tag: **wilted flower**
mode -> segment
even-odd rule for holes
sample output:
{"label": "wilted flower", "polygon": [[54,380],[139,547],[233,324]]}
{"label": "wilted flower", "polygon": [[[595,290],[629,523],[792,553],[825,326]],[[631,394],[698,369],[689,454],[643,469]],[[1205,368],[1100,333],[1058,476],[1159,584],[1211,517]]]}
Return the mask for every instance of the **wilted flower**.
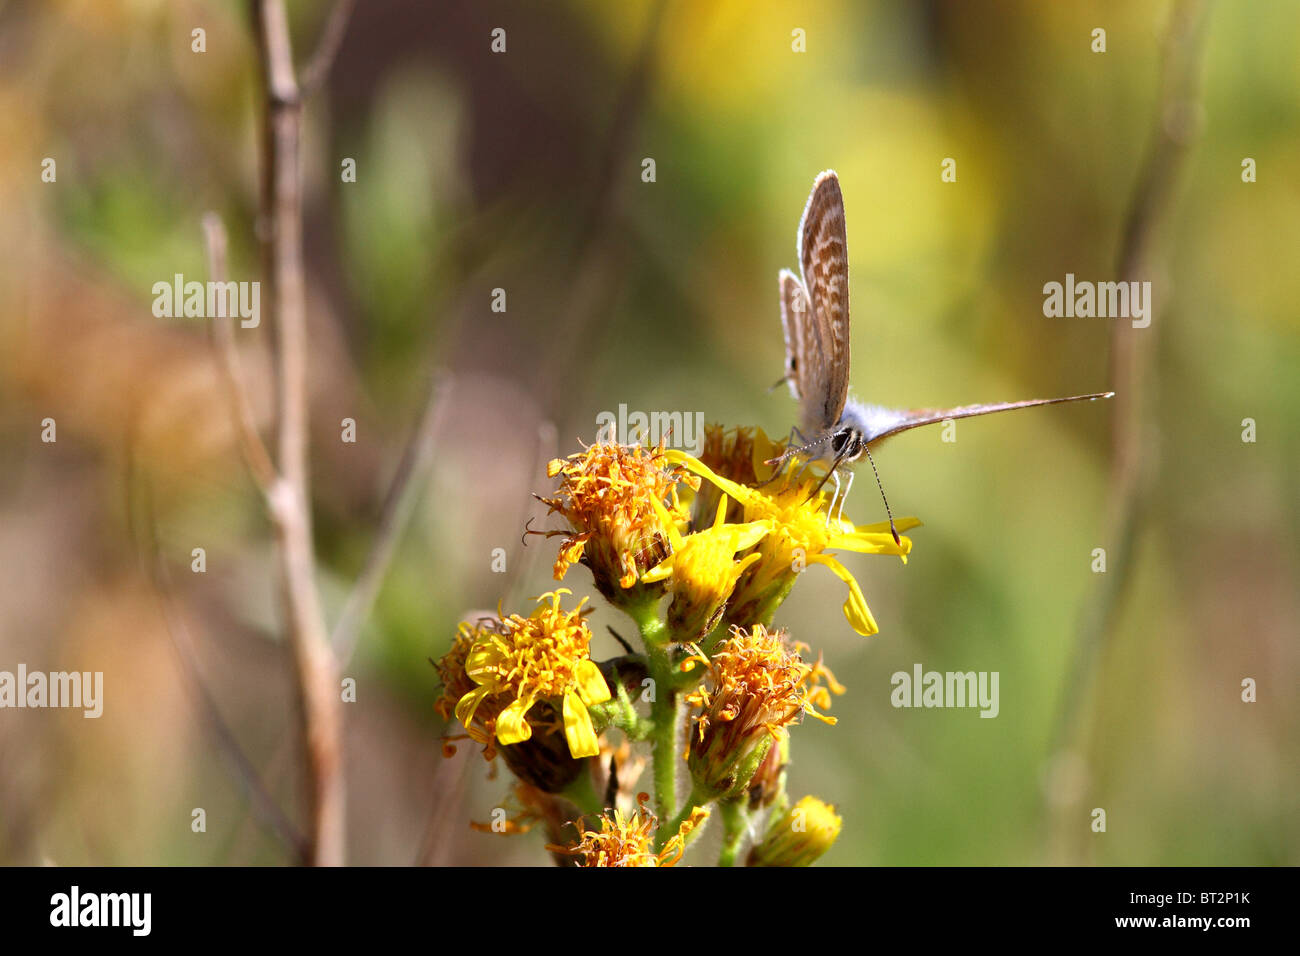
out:
{"label": "wilted flower", "polygon": [[[656,449],[600,442],[579,453],[549,462],[548,477],[560,476],[560,486],[555,497],[541,499],[553,512],[563,514],[573,530],[564,537],[554,568],[555,579],[562,580],[571,565],[580,561],[591,569],[598,591],[615,606],[624,607],[663,594],[663,585],[638,586],[638,578],[670,554],[669,525],[685,521],[688,515],[677,495],[677,483],[684,481],[697,487],[700,481],[667,461],[662,442]],[[666,523],[654,503],[663,505],[670,517]]]}
{"label": "wilted flower", "polygon": [[817,707],[829,706],[829,691],[844,692],[821,662],[808,665],[786,641],[783,632],[769,632],[760,624],[748,631],[733,627],[731,637],[717,646],[709,658],[697,657],[708,669],[704,683],[684,699],[699,712],[693,715],[694,729],[689,735],[686,756],[692,775],[704,792],[717,797],[733,796],[745,790],[773,744],[787,737],[789,726],[808,714],[833,725],[836,719],[819,713]]}

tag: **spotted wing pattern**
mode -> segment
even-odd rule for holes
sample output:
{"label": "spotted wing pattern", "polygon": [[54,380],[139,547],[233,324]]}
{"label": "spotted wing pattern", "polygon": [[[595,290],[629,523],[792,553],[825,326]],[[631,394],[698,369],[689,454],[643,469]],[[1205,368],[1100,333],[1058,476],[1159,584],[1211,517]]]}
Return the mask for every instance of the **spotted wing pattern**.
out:
{"label": "spotted wing pattern", "polygon": [[834,427],[842,414],[848,390],[850,367],[850,329],[847,242],[843,199],[836,173],[828,170],[817,177],[801,221],[798,237],[798,252],[809,309],[807,320],[801,324],[797,353],[802,428],[809,435],[819,435]]}

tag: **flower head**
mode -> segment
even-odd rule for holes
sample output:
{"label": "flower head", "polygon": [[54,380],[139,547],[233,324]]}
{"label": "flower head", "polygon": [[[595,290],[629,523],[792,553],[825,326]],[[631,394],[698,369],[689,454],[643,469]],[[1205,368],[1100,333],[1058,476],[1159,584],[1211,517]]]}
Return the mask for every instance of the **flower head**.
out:
{"label": "flower head", "polygon": [[[601,442],[565,459],[553,459],[548,466],[548,477],[561,477],[557,495],[541,499],[550,509],[563,515],[572,529],[563,542],[554,567],[554,577],[561,581],[571,565],[580,561],[591,569],[598,590],[612,603],[622,608],[643,595],[632,592],[641,574],[658,564],[670,552],[668,526],[685,520],[687,514],[677,495],[677,484],[683,480],[698,487],[699,479],[668,463],[662,441],[657,448]],[[656,585],[647,596],[654,597],[663,593],[663,585]],[[660,512],[665,509],[670,517],[666,524]]]}
{"label": "flower head", "polygon": [[[760,560],[749,567],[737,584],[725,620],[742,626],[770,619],[771,613],[788,593],[798,573],[811,563],[824,565],[848,585],[849,594],[843,608],[850,625],[864,637],[878,632],[878,626],[853,575],[829,551],[833,548],[865,553],[907,556],[912,542],[906,537],[895,543],[887,522],[857,527],[845,518],[828,519],[829,494],[823,489],[816,490],[821,479],[814,475],[801,477],[802,469],[796,465],[769,482],[752,488],[720,475],[703,462],[681,451],[669,450],[665,457],[704,479],[742,504],[744,521],[766,523],[771,532],[756,545]],[[900,531],[920,526],[916,518],[900,518],[895,523]]]}
{"label": "flower head", "polygon": [[464,671],[474,686],[457,699],[453,713],[469,729],[474,726],[480,707],[495,709],[495,737],[506,746],[529,740],[534,733],[527,714],[540,699],[558,705],[570,753],[574,758],[595,756],[600,750],[587,705],[609,701],[611,694],[605,679],[589,655],[590,630],[585,621],[584,599],[573,612],[560,609],[561,595],[572,593],[565,588],[539,596],[539,606],[527,619],[515,614],[500,621],[500,630],[480,629],[464,660]]}
{"label": "flower head", "polygon": [[639,794],[640,807],[629,816],[617,809],[601,815],[598,820],[599,830],[583,830],[577,842],[566,846],[549,846],[553,852],[568,854],[578,858],[579,865],[591,867],[665,867],[675,865],[684,853],[687,837],[708,818],[708,808],[695,807],[661,851],[654,851],[654,841],[659,819],[646,806],[648,794]]}
{"label": "flower head", "polygon": [[711,794],[720,797],[735,796],[749,786],[758,768],[764,763],[774,742],[779,743],[789,734],[787,728],[807,714],[833,725],[836,720],[817,711],[830,705],[829,691],[844,692],[823,663],[807,664],[797,652],[803,645],[788,645],[783,632],[770,632],[759,623],[748,631],[733,627],[731,637],[717,646],[709,658],[694,658],[707,666],[706,679],[700,687],[684,699],[698,712],[691,714],[694,726],[687,745],[686,760],[696,782]]}
{"label": "flower head", "polygon": [[746,865],[753,867],[790,866],[809,866],[830,848],[840,833],[842,822],[834,807],[812,796],[806,796],[784,814],[773,819],[763,840],[751,850]]}
{"label": "flower head", "polygon": [[740,576],[751,565],[761,558],[758,554],[752,553],[738,560],[737,553],[749,550],[769,532],[764,523],[728,524],[726,518],[728,499],[723,494],[717,504],[715,520],[712,527],[684,536],[680,533],[661,504],[654,502],[668,531],[673,553],[641,578],[645,583],[671,579],[673,596],[668,613],[668,623],[676,643],[699,641],[717,625]]}

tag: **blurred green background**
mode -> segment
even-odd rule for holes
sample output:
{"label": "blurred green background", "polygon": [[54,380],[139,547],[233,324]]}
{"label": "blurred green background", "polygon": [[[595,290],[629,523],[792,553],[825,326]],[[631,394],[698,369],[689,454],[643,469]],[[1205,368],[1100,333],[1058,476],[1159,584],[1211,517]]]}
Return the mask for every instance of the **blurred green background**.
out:
{"label": "blurred green background", "polygon": [[[314,502],[323,589],[332,620],[367,552],[385,490],[435,367],[455,375],[431,476],[348,673],[359,681],[347,718],[350,861],[373,864],[544,863],[543,839],[471,833],[507,791],[469,747],[444,761],[433,668],[463,615],[497,606],[525,612],[550,582],[551,547],[518,543],[547,459],[593,439],[600,410],[679,410],[784,435],[797,413],[785,390],[767,391],[783,366],[775,274],[795,264],[794,231],[815,174],[836,168],[845,193],[853,292],[853,388],[860,399],[898,406],[941,406],[1107,389],[1111,327],[1101,319],[1043,317],[1044,282],[1114,279],[1120,234],[1157,118],[1168,3],[818,3],[366,0],[355,13],[329,81],[306,110],[304,146]],[[1113,409],[1090,403],[962,422],[951,444],[933,427],[893,439],[876,458],[895,513],[921,517],[910,564],[848,555],[882,631],[862,640],[842,618],[843,585],[819,568],[802,579],[776,621],[823,654],[850,692],[834,704],[835,728],[811,721],[793,732],[792,797],[814,793],[839,807],[845,828],[828,864],[1300,864],[1298,677],[1300,302],[1300,5],[1264,2],[1209,8],[1194,137],[1146,268],[1157,310],[1144,374],[1143,455],[1154,476],[1118,616],[1091,668],[1075,665],[1080,626],[1102,590],[1091,553],[1106,541]],[[290,663],[278,632],[269,527],[238,455],[203,320],[153,318],[151,285],[176,273],[206,279],[200,216],[215,209],[231,232],[232,279],[257,279],[257,71],[244,4],[187,0],[9,2],[0,18],[0,668],[104,670],[105,716],[0,710],[0,861],[111,864],[284,862],[284,849],[260,826],[198,712],[140,557],[142,495],[151,495],[177,602],[213,698],[283,806],[299,817]],[[891,673],[925,669],[1000,672],[1000,715],[890,707]],[[267,324],[238,335],[263,426],[270,410]],[[289,5],[300,62],[319,34],[328,5]],[[849,505],[856,521],[881,520],[884,511],[865,477]],[[602,625],[623,626],[602,608],[596,656],[618,653]],[[1069,731],[1057,729],[1067,692],[1080,694]],[[358,443],[339,442],[341,418],[357,419]],[[492,28],[507,29],[507,53],[489,52]],[[58,443],[40,442],[44,417],[57,419]],[[209,570],[191,574],[190,549],[202,546]],[[1258,183],[1241,182],[1242,158],[1257,160]],[[207,810],[208,832],[191,833],[192,808]],[[591,579],[580,567],[564,583],[584,594]],[[1091,833],[1092,808],[1107,810],[1107,833]],[[509,551],[508,573],[491,572],[495,547]],[[957,159],[957,182],[939,181],[944,157]],[[42,158],[57,160],[57,182],[40,181]],[[1107,29],[1107,52],[1091,52],[1093,28]],[[1258,442],[1242,443],[1242,419],[1257,421]],[[1258,702],[1240,700],[1245,677],[1258,681]],[[491,311],[492,289],[507,290],[507,312]],[[358,181],[339,181],[350,156]]]}

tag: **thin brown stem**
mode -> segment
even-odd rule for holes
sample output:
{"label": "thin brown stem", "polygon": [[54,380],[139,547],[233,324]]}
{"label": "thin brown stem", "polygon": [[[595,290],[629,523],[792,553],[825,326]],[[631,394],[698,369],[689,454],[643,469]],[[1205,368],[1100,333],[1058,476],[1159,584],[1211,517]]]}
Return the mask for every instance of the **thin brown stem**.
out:
{"label": "thin brown stem", "polygon": [[342,865],[345,853],[345,794],[342,770],[342,719],[337,662],[331,649],[316,584],[307,459],[308,413],[306,362],[306,322],[302,249],[301,106],[283,0],[251,0],[265,93],[263,186],[260,229],[277,349],[278,478],[268,492],[269,511],[275,528],[287,630],[297,676],[300,724],[307,750],[309,833],[309,862],[320,865]]}

